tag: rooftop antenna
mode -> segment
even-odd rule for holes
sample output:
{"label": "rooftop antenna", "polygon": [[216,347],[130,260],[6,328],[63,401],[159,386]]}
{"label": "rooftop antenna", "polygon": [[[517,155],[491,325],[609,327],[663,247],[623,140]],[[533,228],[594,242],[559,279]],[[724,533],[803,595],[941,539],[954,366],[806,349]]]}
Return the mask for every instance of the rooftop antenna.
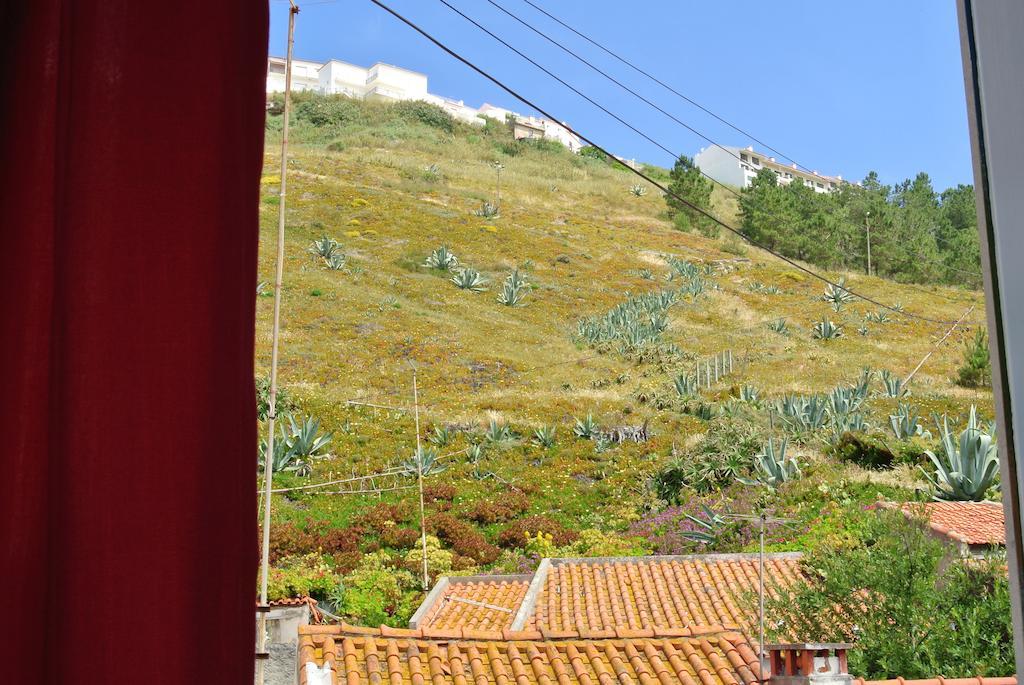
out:
{"label": "rooftop antenna", "polygon": [[724,518],[749,521],[757,520],[759,524],[759,550],[758,573],[758,618],[759,640],[758,644],[759,664],[759,681],[764,683],[766,667],[766,656],[764,648],[764,617],[765,613],[764,594],[764,568],[765,546],[765,531],[767,523],[780,524],[792,524],[794,520],[768,516],[763,512],[756,515],[730,514],[723,514]]}
{"label": "rooftop antenna", "polygon": [[285,74],[285,84],[282,133],[279,206],[272,342],[272,351],[268,405],[268,437],[264,460],[263,526],[262,535],[258,645],[256,656],[257,685],[264,685],[265,664],[269,655],[266,651],[266,626],[267,622],[270,530],[273,466],[276,415],[278,359],[280,332],[280,312],[283,277],[285,227],[285,210],[288,140],[295,21],[299,8],[294,0],[290,0]]}

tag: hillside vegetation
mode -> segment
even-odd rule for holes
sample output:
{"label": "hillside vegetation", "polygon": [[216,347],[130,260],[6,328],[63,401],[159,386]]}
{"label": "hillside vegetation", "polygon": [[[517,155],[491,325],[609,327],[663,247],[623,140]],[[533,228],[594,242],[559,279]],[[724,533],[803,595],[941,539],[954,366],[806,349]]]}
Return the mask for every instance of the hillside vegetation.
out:
{"label": "hillside vegetation", "polygon": [[[963,325],[934,353],[913,379],[908,397],[890,397],[881,376],[906,377],[950,326],[911,318],[910,312],[939,321],[983,319],[983,294],[951,287],[900,284],[857,273],[828,272],[857,292],[904,309],[905,315],[854,299],[834,305],[824,300],[825,284],[727,235],[716,239],[674,229],[657,188],[634,193],[638,178],[599,159],[573,155],[557,144],[516,142],[497,121],[478,128],[454,122],[423,103],[389,105],[305,96],[295,107],[288,178],[285,283],[283,292],[280,379],[297,419],[312,415],[332,437],[323,458],[311,460],[311,475],[283,472],[274,482],[282,488],[386,470],[409,460],[416,447],[411,370],[416,367],[422,435],[444,470],[426,477],[431,573],[527,569],[540,554],[676,553],[746,549],[757,537],[746,523],[710,521],[707,541],[683,532],[705,530],[687,516],[771,510],[797,521],[770,534],[773,549],[805,549],[843,527],[842,509],[884,498],[909,499],[930,492],[924,451],[938,444],[932,414],[964,419],[971,405],[990,418],[991,392],[953,384],[975,327]],[[313,592],[353,620],[401,623],[416,605],[419,562],[416,490],[389,490],[379,494],[343,495],[293,491],[273,501],[277,593]],[[781,403],[860,383],[863,402],[842,421],[802,428],[786,421]],[[260,277],[271,284],[276,241],[280,114],[269,115],[261,226]],[[773,489],[745,483],[759,477],[753,461],[771,436],[777,448],[784,437],[802,475]],[[268,374],[273,300],[271,287],[258,296],[257,376]],[[927,435],[897,440],[889,419],[901,402],[913,405]],[[732,372],[698,390],[691,387],[695,369],[720,353],[732,353]],[[739,222],[736,198],[716,190],[711,208],[730,223]],[[458,288],[452,279],[463,267],[478,271],[486,289]],[[441,246],[457,257],[456,272],[425,265]],[[416,478],[388,476],[356,489],[413,486]],[[498,302],[513,272],[521,301],[512,306]],[[323,237],[338,243],[330,260],[309,251]],[[835,340],[815,337],[825,321],[842,329]],[[484,203],[500,206],[500,215],[490,217]]]}

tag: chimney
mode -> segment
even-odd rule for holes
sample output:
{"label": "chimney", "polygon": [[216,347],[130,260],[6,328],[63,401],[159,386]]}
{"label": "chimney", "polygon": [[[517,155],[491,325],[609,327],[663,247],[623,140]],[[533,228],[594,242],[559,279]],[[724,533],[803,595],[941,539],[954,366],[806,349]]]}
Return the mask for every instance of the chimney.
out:
{"label": "chimney", "polygon": [[766,682],[772,685],[852,685],[852,676],[848,673],[847,650],[853,645],[846,643],[798,643],[796,644],[767,644],[764,648],[768,655],[769,677]]}

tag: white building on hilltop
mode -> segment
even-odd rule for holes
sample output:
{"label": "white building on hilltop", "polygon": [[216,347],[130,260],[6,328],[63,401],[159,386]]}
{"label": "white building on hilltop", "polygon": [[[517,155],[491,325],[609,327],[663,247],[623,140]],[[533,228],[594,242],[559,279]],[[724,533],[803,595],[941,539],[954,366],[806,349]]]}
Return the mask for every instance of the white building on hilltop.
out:
{"label": "white building on hilltop", "polygon": [[[477,109],[467,105],[462,101],[431,94],[428,90],[428,77],[424,74],[381,62],[367,68],[336,60],[323,63],[292,59],[292,87],[296,90],[310,90],[326,94],[340,94],[355,98],[390,101],[420,100],[434,104],[449,112],[454,118],[473,125],[484,125],[484,116],[496,119],[503,123],[511,121],[521,125],[514,126],[517,138],[539,137],[558,141],[576,153],[581,147],[581,141],[561,123],[537,117],[524,117],[512,111],[486,104]],[[278,57],[268,57],[267,93],[283,92],[285,87],[285,59]],[[531,135],[521,135],[528,130]]]}
{"label": "white building on hilltop", "polygon": [[795,180],[819,193],[832,192],[838,189],[844,181],[841,176],[832,177],[819,174],[815,171],[808,172],[798,168],[796,164],[788,165],[780,163],[776,159],[754,151],[753,147],[744,148],[725,146],[711,146],[701,150],[694,158],[694,163],[704,174],[721,183],[741,188],[749,187],[753,179],[759,171],[766,168],[775,172],[779,183],[786,186]]}

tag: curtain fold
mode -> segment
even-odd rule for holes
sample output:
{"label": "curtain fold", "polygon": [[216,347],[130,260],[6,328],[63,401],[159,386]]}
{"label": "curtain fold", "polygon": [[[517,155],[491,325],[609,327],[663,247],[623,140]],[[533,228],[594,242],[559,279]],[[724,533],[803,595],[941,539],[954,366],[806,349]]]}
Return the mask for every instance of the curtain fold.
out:
{"label": "curtain fold", "polygon": [[253,380],[254,315],[268,23],[266,2],[31,1],[0,8],[3,31],[0,191],[0,388],[0,575],[5,601],[0,636],[7,659],[0,681],[15,683],[252,683],[255,573],[257,567],[255,473],[256,431]]}

